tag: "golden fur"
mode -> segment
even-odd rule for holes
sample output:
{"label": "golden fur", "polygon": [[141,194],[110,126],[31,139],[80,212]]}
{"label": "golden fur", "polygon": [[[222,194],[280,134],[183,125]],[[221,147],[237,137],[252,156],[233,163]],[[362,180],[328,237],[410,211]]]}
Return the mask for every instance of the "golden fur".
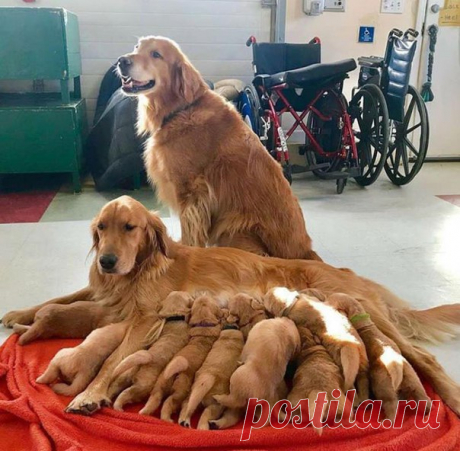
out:
{"label": "golden fur", "polygon": [[361,402],[369,397],[368,379],[367,375],[368,369],[368,362],[365,347],[358,334],[347,319],[340,313],[330,306],[320,301],[315,297],[308,295],[309,291],[305,293],[293,291],[279,287],[269,291],[264,298],[264,305],[268,311],[277,317],[285,316],[291,319],[298,327],[306,327],[319,338],[320,342],[324,346],[336,363],[343,370],[344,382],[343,389],[347,391],[353,388],[356,380],[358,398]]}
{"label": "golden fur", "polygon": [[[153,413],[158,406],[157,400],[161,401],[166,395],[170,395],[165,401],[161,410],[161,420],[172,421],[172,414],[176,413],[189,394],[196,373],[202,364],[220,333],[223,313],[213,298],[207,295],[201,295],[193,303],[191,310],[189,337],[189,341],[174,357],[161,374],[149,399],[141,413],[146,414]],[[167,392],[160,389],[165,386],[170,389]],[[170,379],[172,381],[171,385],[167,384]]]}
{"label": "golden fur", "polygon": [[111,322],[110,310],[104,307],[101,303],[82,301],[78,301],[69,305],[52,304],[45,306],[36,312],[32,326],[15,323],[13,327],[15,333],[20,334],[19,344],[24,345],[33,341],[39,338],[43,339],[56,337],[65,338],[85,338],[95,329]]}
{"label": "golden fur", "polygon": [[[298,329],[301,341],[301,350],[296,362],[298,366],[294,375],[292,388],[287,398],[294,408],[301,399],[308,399],[309,411],[310,417],[315,410],[315,400],[320,392],[326,392],[328,403],[324,405],[322,416],[323,421],[327,415],[329,402],[335,398],[330,394],[337,389],[341,391],[341,395],[338,399],[339,403],[337,411],[338,416],[342,414],[345,403],[344,379],[340,368],[334,361],[326,349],[307,327],[302,326],[298,326]],[[322,429],[315,429],[320,436],[322,433]],[[297,409],[295,414],[300,415],[300,409]]]}
{"label": "golden fur", "polygon": [[[218,339],[213,345],[203,364],[196,374],[194,382],[189,396],[183,407],[179,421],[182,426],[190,427],[191,417],[201,402],[206,407],[200,417],[198,424],[197,429],[208,430],[210,427],[209,422],[219,419],[224,411],[224,407],[218,404],[213,395],[226,394],[229,390],[230,378],[238,366],[238,362],[244,345],[244,337],[242,332],[237,329],[223,329]],[[232,315],[231,318],[227,317],[226,321],[227,325],[239,319]]]}
{"label": "golden fur", "polygon": [[[113,378],[115,379],[135,366],[135,373],[130,382],[130,386],[120,393],[114,404],[115,410],[123,410],[124,405],[142,401],[148,398],[160,374],[174,356],[178,352],[187,344],[189,336],[189,329],[188,322],[192,300],[191,296],[183,292],[172,292],[165,299],[159,312],[159,317],[166,320],[158,340],[147,350],[141,350],[127,357],[114,369]],[[168,318],[172,318],[177,316],[185,316],[184,320],[167,321]],[[124,385],[122,380],[119,385]],[[112,384],[117,384],[116,380]]]}
{"label": "golden fur", "polygon": [[[322,262],[302,260],[291,260],[263,257],[237,249],[213,247],[209,248],[189,247],[172,241],[167,235],[165,226],[159,218],[133,199],[125,196],[108,203],[93,222],[96,258],[91,267],[89,287],[73,294],[49,302],[62,304],[91,299],[99,301],[121,320],[129,318],[132,324],[120,345],[105,362],[95,379],[71,404],[71,411],[90,414],[108,401],[108,390],[114,368],[127,356],[146,346],[145,335],[151,330],[163,299],[172,291],[185,291],[193,295],[207,291],[223,304],[232,296],[243,291],[259,301],[270,288],[281,286],[294,290],[313,288],[320,290],[327,296],[340,291],[358,300],[380,330],[395,342],[402,354],[423,378],[430,382],[436,391],[453,410],[460,414],[460,391],[458,385],[450,379],[433,356],[423,349],[410,343],[403,334],[407,332],[413,337],[433,337],[447,323],[460,323],[459,304],[439,307],[420,312],[411,310],[398,298],[383,286],[357,275],[352,270],[335,268]],[[118,231],[114,235],[127,233],[122,228],[127,221],[139,228],[134,239],[135,245],[130,246],[131,256],[125,257],[134,263],[128,274],[104,273],[97,263],[100,252],[101,236],[113,227]],[[10,325],[25,319],[29,325],[42,306],[9,313],[4,318],[4,323]],[[96,226],[100,220],[108,224],[108,229],[100,231]],[[109,239],[104,239],[105,246],[110,246]],[[431,322],[432,315],[436,321]]]}
{"label": "golden fur", "polygon": [[431,405],[431,401],[414,370],[403,356],[395,343],[381,332],[367,315],[364,309],[355,299],[347,295],[338,293],[327,297],[327,303],[342,312],[353,321],[353,325],[359,334],[365,345],[370,366],[369,373],[372,391],[376,399],[382,400],[383,408],[388,418],[393,421],[396,415],[399,399],[405,399],[426,400],[428,411]]}
{"label": "golden fur", "polygon": [[127,323],[117,323],[108,325],[97,329],[90,333],[83,343],[73,348],[65,348],[60,350],[51,361],[46,370],[35,382],[42,384],[52,384],[53,391],[58,394],[68,396],[75,396],[84,390],[93,379],[101,367],[105,360],[120,344],[128,327]]}
{"label": "golden fur", "polygon": [[[132,61],[127,70],[120,69],[123,75],[131,77],[139,82],[154,80],[155,86],[146,91],[139,92],[138,127],[139,131],[150,135],[145,152],[145,163],[149,176],[156,187],[158,197],[176,211],[180,218],[183,244],[194,246],[216,245],[241,248],[248,251],[283,258],[320,259],[311,249],[311,240],[306,231],[304,219],[298,202],[284,177],[280,166],[269,154],[259,139],[244,122],[232,104],[208,88],[201,76],[175,42],[163,37],[146,37],[141,39],[133,52],[124,56]],[[152,52],[158,52],[161,56],[153,59]]]}
{"label": "golden fur", "polygon": [[231,408],[240,408],[245,407],[249,398],[255,398],[267,400],[272,408],[277,401],[285,399],[288,390],[284,378],[287,365],[296,355],[300,348],[300,338],[296,325],[289,318],[275,318],[264,320],[256,324],[252,329],[249,334],[241,355],[242,364],[233,374],[230,379],[230,387],[229,394],[215,396],[216,401],[223,406]]}

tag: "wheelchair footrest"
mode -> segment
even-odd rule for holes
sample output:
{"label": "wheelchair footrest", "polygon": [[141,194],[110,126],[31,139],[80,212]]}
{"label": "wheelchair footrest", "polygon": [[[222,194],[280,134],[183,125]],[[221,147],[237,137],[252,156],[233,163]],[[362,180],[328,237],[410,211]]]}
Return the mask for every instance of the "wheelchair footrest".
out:
{"label": "wheelchair footrest", "polygon": [[358,168],[352,167],[354,168],[349,168],[343,171],[333,171],[326,173],[323,174],[323,178],[327,180],[347,179],[351,177],[357,177],[361,175],[359,168]]}
{"label": "wheelchair footrest", "polygon": [[330,167],[330,163],[326,162],[327,163],[313,164],[308,166],[303,170],[310,171],[322,169],[326,169]]}

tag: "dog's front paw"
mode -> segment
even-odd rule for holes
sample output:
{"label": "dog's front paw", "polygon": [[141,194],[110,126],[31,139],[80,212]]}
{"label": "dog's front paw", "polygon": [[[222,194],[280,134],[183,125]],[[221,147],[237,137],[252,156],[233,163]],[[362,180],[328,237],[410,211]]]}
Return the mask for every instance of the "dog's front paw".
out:
{"label": "dog's front paw", "polygon": [[103,407],[111,406],[111,402],[109,398],[105,396],[91,395],[83,392],[74,399],[68,406],[65,410],[65,412],[70,413],[83,415],[87,416],[91,415]]}
{"label": "dog's front paw", "polygon": [[34,322],[35,314],[35,309],[25,309],[19,310],[9,312],[2,317],[1,321],[5,327],[12,328],[14,324],[29,325]]}

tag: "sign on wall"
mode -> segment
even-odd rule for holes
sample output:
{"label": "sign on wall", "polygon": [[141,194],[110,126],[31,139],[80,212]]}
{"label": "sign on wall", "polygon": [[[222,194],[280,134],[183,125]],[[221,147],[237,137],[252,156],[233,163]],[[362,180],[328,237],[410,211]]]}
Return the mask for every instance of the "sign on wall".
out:
{"label": "sign on wall", "polygon": [[357,40],[361,43],[374,43],[375,27],[365,26],[361,26],[359,29],[359,40]]}
{"label": "sign on wall", "polygon": [[444,8],[441,9],[439,17],[439,26],[460,26],[460,0],[446,0]]}

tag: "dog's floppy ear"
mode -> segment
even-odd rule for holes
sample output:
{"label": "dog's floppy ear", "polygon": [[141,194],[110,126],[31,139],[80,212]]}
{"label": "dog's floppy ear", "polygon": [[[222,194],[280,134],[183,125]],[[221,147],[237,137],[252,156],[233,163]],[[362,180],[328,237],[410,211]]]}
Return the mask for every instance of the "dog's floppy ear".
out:
{"label": "dog's floppy ear", "polygon": [[168,237],[166,227],[157,215],[153,212],[149,212],[149,216],[147,224],[147,232],[150,248],[151,246],[151,252],[160,251],[165,257],[170,257],[170,247],[171,239]]}
{"label": "dog's floppy ear", "polygon": [[98,249],[99,243],[99,237],[97,229],[97,225],[99,221],[98,217],[95,217],[92,221],[90,226],[92,237],[93,243],[92,247],[90,251],[91,252]]}
{"label": "dog's floppy ear", "polygon": [[204,83],[200,75],[197,71],[187,59],[173,64],[172,83],[173,91],[183,99],[186,103],[191,103],[196,99],[199,89],[204,87]]}

